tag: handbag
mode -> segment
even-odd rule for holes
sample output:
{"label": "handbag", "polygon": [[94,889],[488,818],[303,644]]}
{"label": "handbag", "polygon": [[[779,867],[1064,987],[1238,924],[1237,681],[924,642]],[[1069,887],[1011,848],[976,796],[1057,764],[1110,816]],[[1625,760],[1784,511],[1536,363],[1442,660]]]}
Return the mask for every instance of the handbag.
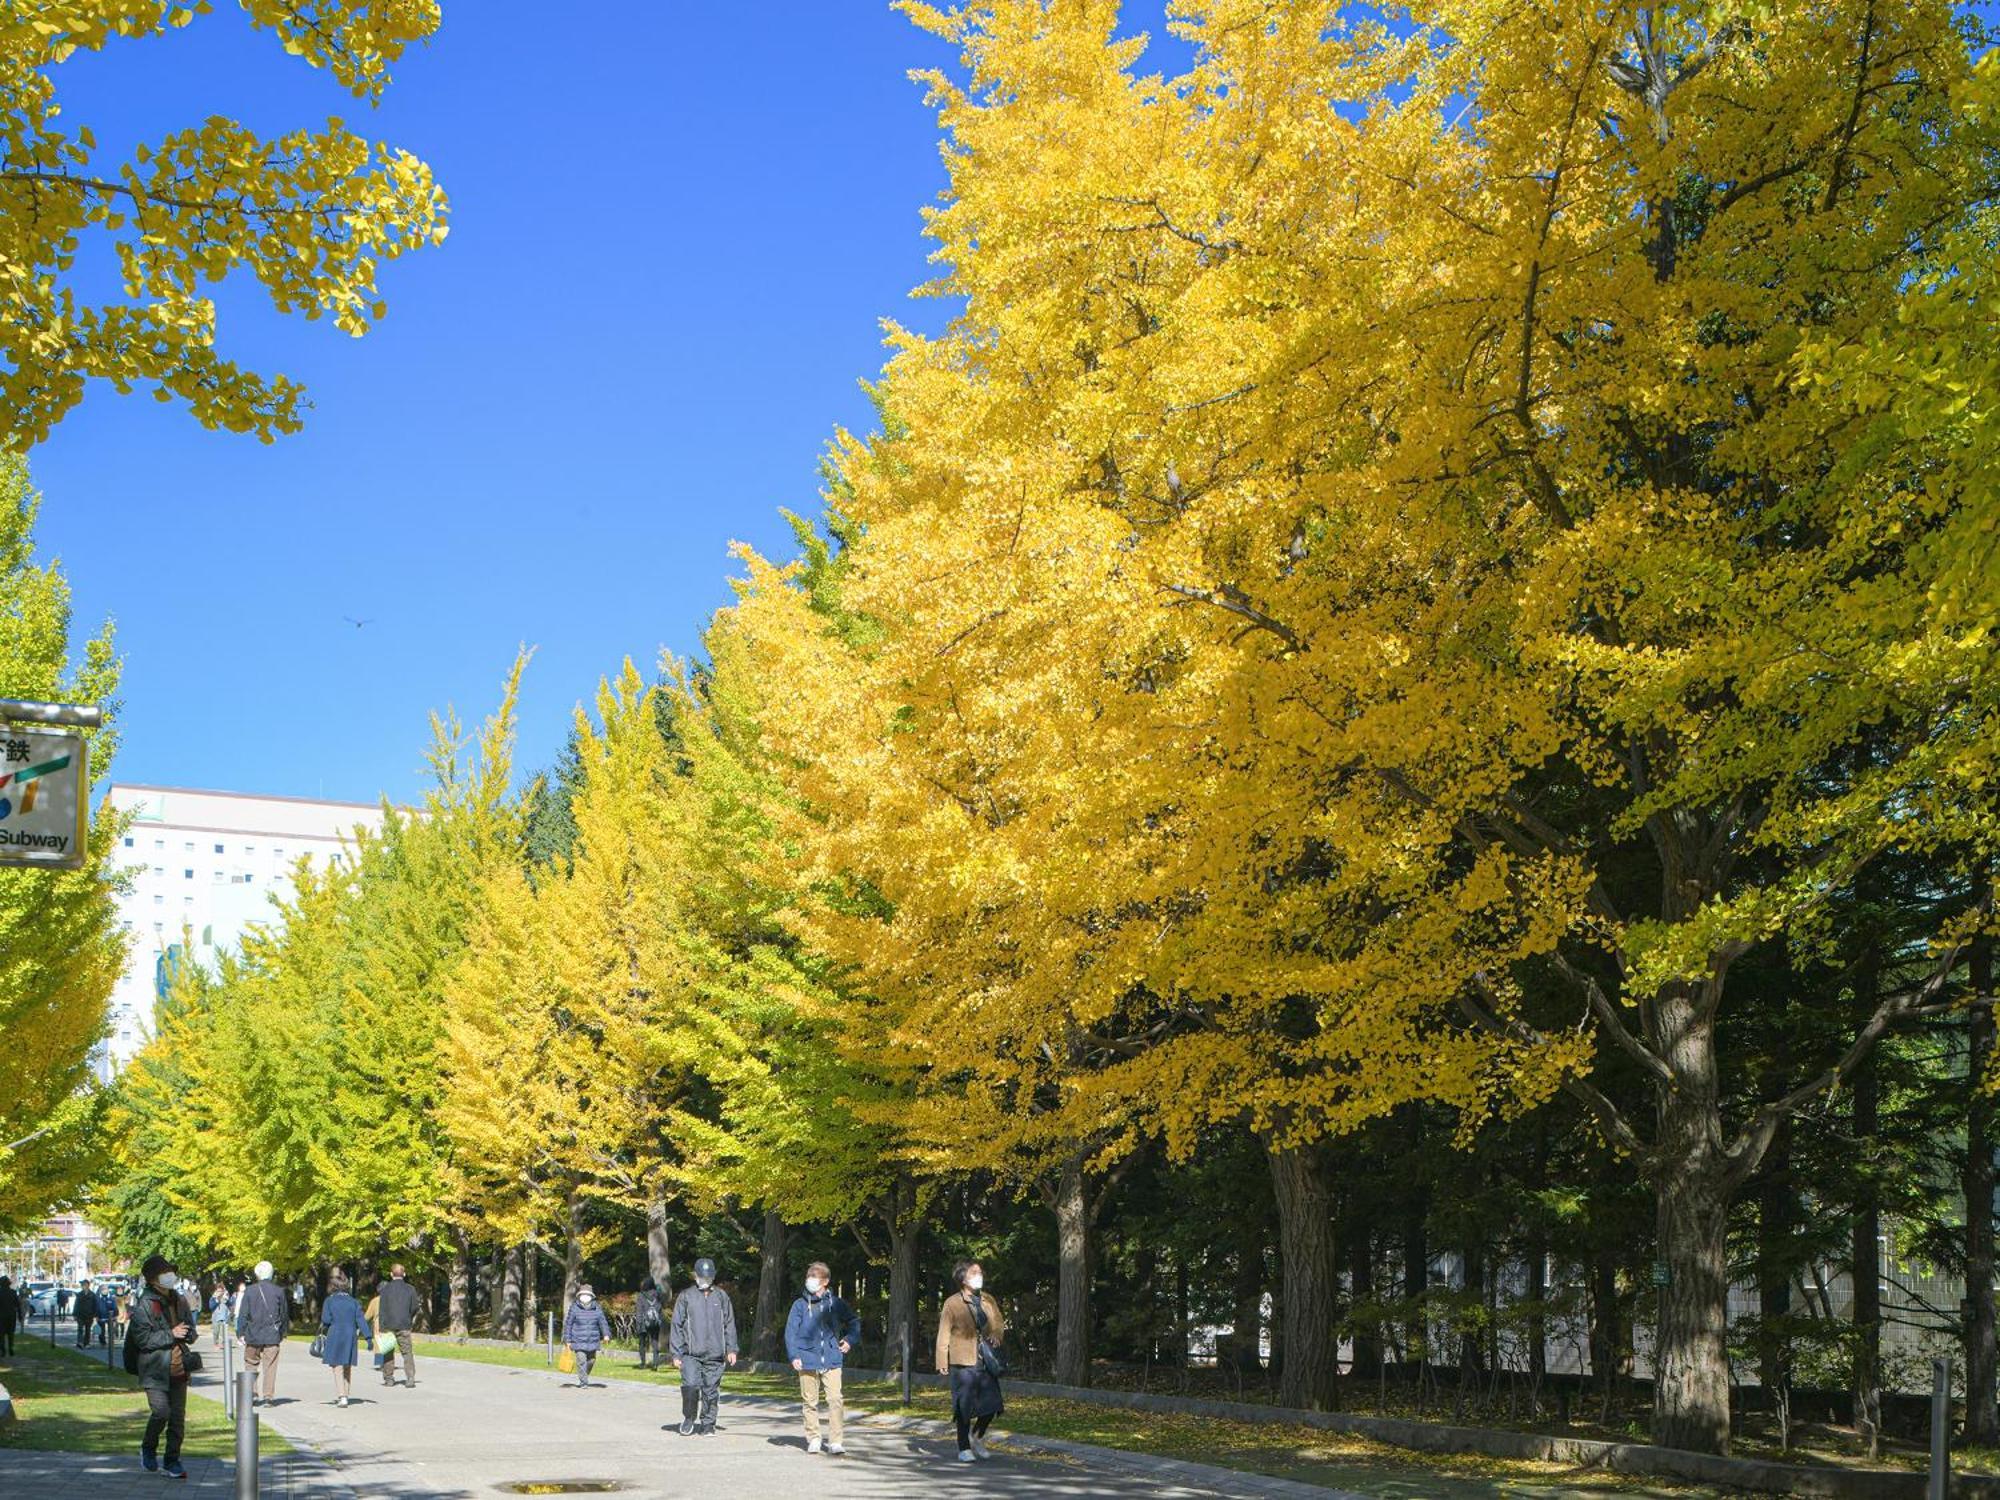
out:
{"label": "handbag", "polygon": [[378,1333],[375,1340],[375,1347],[378,1355],[386,1356],[395,1352],[398,1346],[398,1340],[396,1332],[384,1330]]}
{"label": "handbag", "polygon": [[182,1349],[182,1368],[186,1374],[191,1376],[203,1369],[203,1358],[199,1351],[189,1345],[184,1345]]}
{"label": "handbag", "polygon": [[314,1337],[309,1346],[309,1356],[316,1360],[324,1360],[326,1341],[325,1331],[323,1331]]}
{"label": "handbag", "polygon": [[562,1374],[574,1374],[576,1367],[576,1363],[574,1353],[568,1346],[564,1346],[558,1354],[556,1368]]}
{"label": "handbag", "polygon": [[972,1305],[972,1314],[977,1332],[976,1341],[976,1355],[979,1368],[988,1375],[996,1379],[1009,1373],[1009,1364],[1000,1349],[986,1338],[988,1319],[983,1306],[983,1294],[975,1293]]}

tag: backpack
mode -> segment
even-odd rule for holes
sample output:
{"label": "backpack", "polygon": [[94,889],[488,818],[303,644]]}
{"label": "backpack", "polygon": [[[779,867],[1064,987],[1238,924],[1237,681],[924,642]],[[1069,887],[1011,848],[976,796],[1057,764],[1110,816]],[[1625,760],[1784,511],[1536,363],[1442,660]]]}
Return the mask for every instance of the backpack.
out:
{"label": "backpack", "polygon": [[122,1360],[126,1374],[135,1376],[139,1375],[139,1348],[136,1341],[136,1329],[129,1326],[123,1345]]}

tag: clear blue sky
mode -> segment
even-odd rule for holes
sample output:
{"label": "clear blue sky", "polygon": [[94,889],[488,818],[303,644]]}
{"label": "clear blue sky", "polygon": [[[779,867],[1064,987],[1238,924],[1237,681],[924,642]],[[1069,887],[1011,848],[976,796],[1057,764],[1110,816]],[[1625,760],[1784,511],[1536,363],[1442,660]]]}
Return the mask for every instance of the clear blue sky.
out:
{"label": "clear blue sky", "polygon": [[[662,646],[686,653],[726,593],[731,539],[787,551],[778,506],[817,512],[816,461],[833,426],[870,420],[858,381],[879,369],[881,317],[935,327],[945,310],[907,295],[929,273],[918,213],[943,185],[934,120],[906,71],[953,60],[878,0],[580,8],[517,0],[453,0],[437,42],[405,60],[383,105],[373,113],[251,29],[227,3],[179,34],[64,63],[57,74],[70,124],[90,123],[107,150],[225,113],[269,132],[340,116],[429,160],[453,200],[447,244],[386,268],[387,320],[364,340],[272,313],[254,283],[224,287],[221,340],[249,365],[303,379],[315,404],[305,432],[273,444],[201,429],[179,409],[97,386],[31,460],[45,502],[40,539],[73,579],[80,627],[114,616],[126,665],[119,779],[360,800],[417,793],[429,710],[453,703],[470,722],[488,713],[518,642],[539,648],[525,691],[521,759],[536,767],[559,747],[573,705],[629,653],[650,671]],[[1159,38],[1159,3],[1131,10]]]}

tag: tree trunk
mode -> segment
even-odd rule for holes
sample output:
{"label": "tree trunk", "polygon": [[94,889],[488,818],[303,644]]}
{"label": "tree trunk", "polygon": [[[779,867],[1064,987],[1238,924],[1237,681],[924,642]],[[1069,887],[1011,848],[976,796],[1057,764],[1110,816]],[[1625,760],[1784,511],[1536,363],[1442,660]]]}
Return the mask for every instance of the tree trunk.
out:
{"label": "tree trunk", "polygon": [[1262,1369],[1262,1309],[1265,1279],[1266,1229],[1259,1214],[1244,1212],[1237,1225],[1232,1329],[1229,1344],[1230,1358],[1241,1372],[1256,1372]]}
{"label": "tree trunk", "polygon": [[1380,1374],[1382,1362],[1382,1341],[1375,1306],[1373,1234],[1357,1224],[1348,1232],[1350,1312],[1354,1320],[1352,1373],[1358,1378],[1374,1379]]}
{"label": "tree trunk", "polygon": [[1656,1051],[1672,1074],[1673,1086],[1656,1092],[1658,1169],[1655,1179],[1659,1255],[1666,1271],[1656,1352],[1653,1442],[1697,1452],[1727,1453],[1730,1431],[1729,1384],[1727,1358],[1727,1224],[1731,1188],[1723,1150],[1711,999],[1702,986],[1667,986],[1654,997]]}
{"label": "tree trunk", "polygon": [[898,1368],[901,1355],[900,1331],[908,1329],[913,1370],[927,1368],[922,1354],[923,1342],[917,1324],[917,1258],[921,1229],[921,1202],[915,1181],[906,1174],[899,1177],[890,1192],[884,1226],[890,1249],[890,1264],[883,1367],[894,1370]]}
{"label": "tree trunk", "polygon": [[450,1272],[449,1331],[451,1337],[461,1339],[470,1335],[470,1305],[473,1265],[469,1236],[461,1229],[453,1232],[453,1254]]}
{"label": "tree trunk", "polygon": [[1058,1260],[1058,1296],[1054,1380],[1060,1384],[1080,1386],[1090,1385],[1091,1291],[1089,1184],[1084,1173],[1084,1157],[1079,1153],[1065,1159],[1050,1199],[1056,1217]]}
{"label": "tree trunk", "polygon": [[1867,1159],[1855,1213],[1850,1274],[1853,1286],[1852,1319],[1855,1329],[1853,1378],[1855,1423],[1872,1459],[1879,1457],[1881,1408],[1880,1207],[1876,1176],[1875,1145],[1878,1129],[1879,1091],[1875,1061],[1871,1058],[1862,1064],[1855,1078],[1853,1108],[1854,1138]]}
{"label": "tree trunk", "polygon": [[1324,1148],[1313,1145],[1268,1150],[1278,1211],[1281,1255],[1283,1343],[1284,1353],[1279,1390],[1279,1405],[1314,1411],[1334,1410],[1337,1402],[1338,1343],[1337,1266],[1332,1219],[1332,1199]]}
{"label": "tree trunk", "polygon": [[789,1231],[781,1211],[774,1207],[766,1207],[760,1247],[760,1272],[753,1321],[752,1360],[780,1363],[784,1357],[783,1329],[789,1301],[789,1285],[787,1265]]}
{"label": "tree trunk", "polygon": [[647,1205],[647,1248],[648,1274],[661,1293],[671,1301],[672,1273],[668,1211],[669,1205],[663,1189],[657,1189]]}
{"label": "tree trunk", "polygon": [[1760,1325],[1758,1343],[1759,1374],[1765,1411],[1775,1416],[1780,1452],[1790,1449],[1791,1348],[1788,1324],[1791,1313],[1791,1242],[1795,1231],[1793,1193],[1790,1177],[1790,1123],[1781,1127],[1768,1153],[1759,1191],[1758,1282]]}
{"label": "tree trunk", "polygon": [[[1991,1008],[1980,1004],[1970,1010],[1967,1088],[1967,1147],[1963,1183],[1966,1212],[1965,1257],[1966,1264],[1965,1373],[1966,1411],[1963,1439],[1968,1445],[1991,1447],[2000,1444],[2000,1410],[1996,1410],[1996,1364],[1994,1206],[1995,1179],[1992,1100],[1985,1087],[1995,1045],[1995,1024]],[[1990,940],[1982,937],[1972,945],[1969,977],[1974,995],[1992,995],[1992,953]]]}
{"label": "tree trunk", "polygon": [[539,1325],[540,1308],[539,1289],[541,1266],[541,1252],[538,1244],[531,1238],[521,1245],[522,1313],[524,1324],[524,1336],[527,1342],[535,1343],[542,1337]]}
{"label": "tree trunk", "polygon": [[1592,1372],[1599,1386],[1604,1421],[1610,1420],[1617,1393],[1617,1377],[1622,1354],[1622,1322],[1617,1285],[1618,1262],[1614,1250],[1603,1249],[1598,1252],[1593,1267],[1591,1305],[1590,1351]]}
{"label": "tree trunk", "polygon": [[583,1211],[580,1197],[573,1189],[566,1203],[564,1257],[563,1261],[564,1273],[559,1315],[564,1314],[573,1303],[583,1277]]}
{"label": "tree trunk", "polygon": [[503,1252],[501,1283],[495,1318],[495,1337],[504,1340],[521,1340],[523,1336],[523,1313],[524,1271],[530,1251],[523,1244],[506,1248]]}

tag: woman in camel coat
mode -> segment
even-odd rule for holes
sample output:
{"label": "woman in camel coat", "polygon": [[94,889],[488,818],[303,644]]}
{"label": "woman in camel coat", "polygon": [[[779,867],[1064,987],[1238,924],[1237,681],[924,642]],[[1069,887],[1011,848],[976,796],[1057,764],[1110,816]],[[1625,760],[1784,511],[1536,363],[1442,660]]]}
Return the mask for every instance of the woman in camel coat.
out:
{"label": "woman in camel coat", "polygon": [[983,1291],[983,1267],[975,1261],[960,1263],[954,1270],[955,1290],[941,1307],[936,1347],[936,1368],[950,1383],[958,1443],[958,1462],[969,1463],[991,1456],[983,1439],[993,1419],[1005,1409],[998,1377],[982,1365],[979,1355],[980,1340],[997,1349],[1005,1334],[1005,1322],[997,1302]]}

